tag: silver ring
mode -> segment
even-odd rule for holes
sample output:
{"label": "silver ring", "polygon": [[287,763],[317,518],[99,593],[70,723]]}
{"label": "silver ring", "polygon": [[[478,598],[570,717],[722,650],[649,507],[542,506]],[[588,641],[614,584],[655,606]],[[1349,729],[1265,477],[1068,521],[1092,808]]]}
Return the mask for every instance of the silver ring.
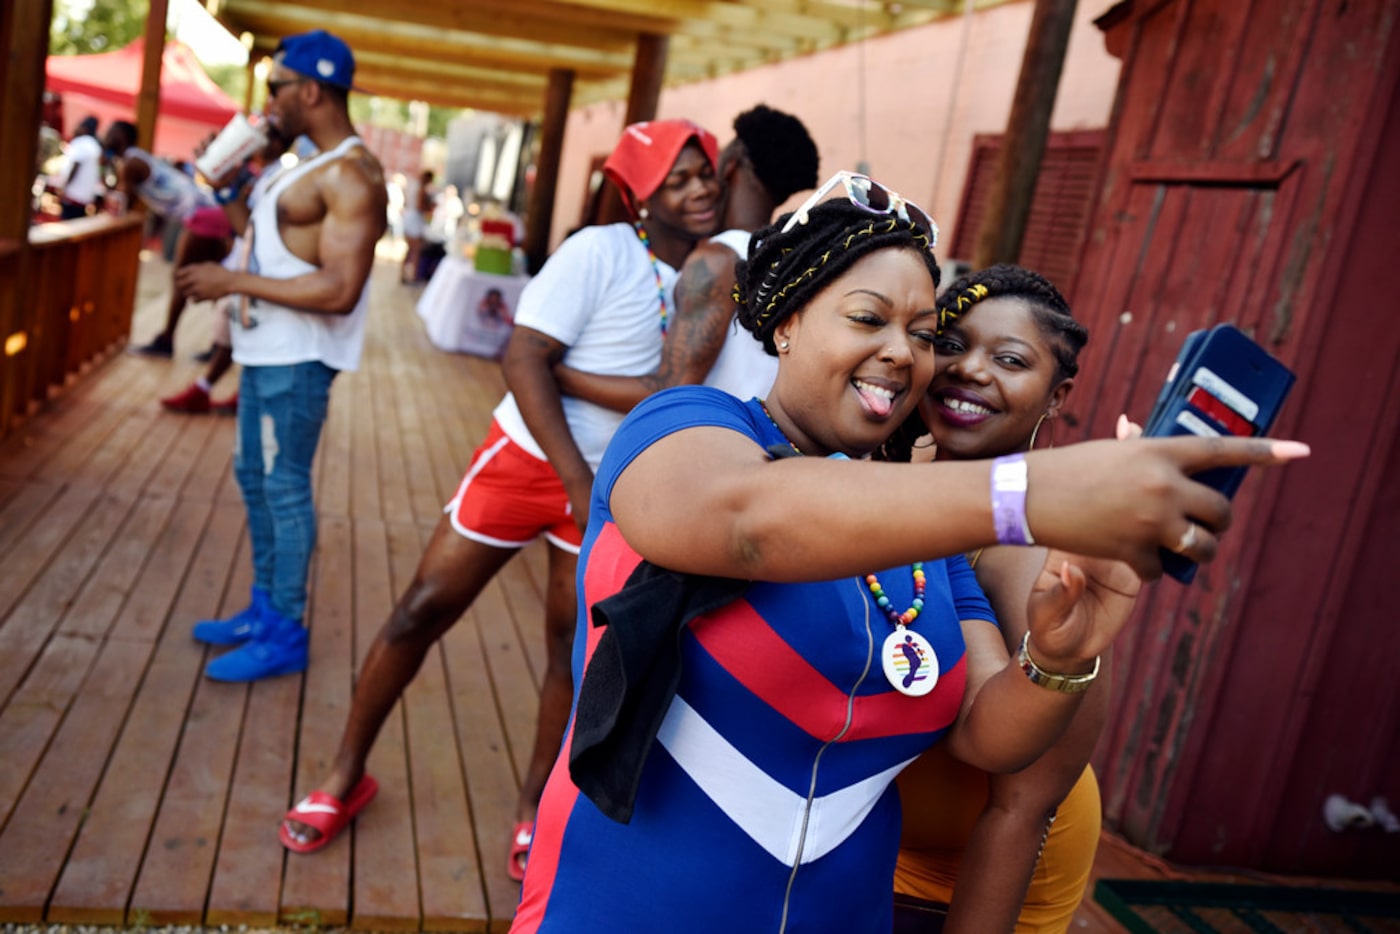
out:
{"label": "silver ring", "polygon": [[1183,554],[1195,545],[1197,537],[1198,527],[1196,523],[1192,522],[1188,522],[1188,527],[1183,533],[1173,551],[1179,554]]}

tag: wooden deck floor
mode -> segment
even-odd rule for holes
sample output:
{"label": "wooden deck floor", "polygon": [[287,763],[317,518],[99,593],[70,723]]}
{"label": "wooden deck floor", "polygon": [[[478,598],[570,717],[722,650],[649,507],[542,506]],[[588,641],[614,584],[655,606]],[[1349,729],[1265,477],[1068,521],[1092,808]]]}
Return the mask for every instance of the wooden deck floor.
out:
{"label": "wooden deck floor", "polygon": [[[243,511],[230,466],[233,419],[165,414],[155,399],[188,384],[201,370],[188,356],[204,347],[210,314],[200,305],[187,312],[174,362],[115,354],[0,446],[0,920],[33,922],[353,925],[382,930],[505,930],[519,894],[504,870],[511,809],[532,738],[535,689],[544,666],[540,624],[542,553],[532,549],[511,565],[434,653],[385,729],[369,764],[384,789],[355,829],[314,858],[285,857],[274,832],[281,813],[324,772],[348,710],[353,671],[411,572],[504,387],[496,364],[432,349],[391,266],[380,265],[363,369],[338,378],[315,476],[321,543],[313,566],[310,671],[249,686],[219,685],[200,676],[207,652],[188,637],[191,622],[245,605],[251,576]],[[144,265],[134,335],[144,338],[159,328],[169,269],[156,259]]]}
{"label": "wooden deck floor", "polygon": [[[511,810],[531,741],[543,652],[540,629],[544,553],[534,548],[512,563],[438,647],[385,728],[369,763],[383,790],[352,830],[315,857],[288,856],[275,838],[280,815],[324,773],[348,709],[354,670],[412,570],[504,387],[495,363],[432,349],[391,264],[380,264],[363,369],[338,378],[315,477],[321,537],[312,577],[311,666],[307,674],[238,687],[202,678],[206,651],[188,636],[192,621],[238,609],[246,602],[251,573],[242,507],[231,471],[232,419],[165,414],[155,400],[188,384],[201,370],[188,357],[205,346],[210,313],[197,305],[182,323],[174,362],[116,353],[0,445],[0,922],[343,926],[379,930],[503,931],[519,896],[504,867]],[[144,264],[134,334],[144,339],[158,329],[169,281],[169,266],[153,259]],[[1106,836],[1097,876],[1161,878],[1163,865]],[[1090,934],[1124,930],[1096,905],[1086,903],[1073,929]]]}

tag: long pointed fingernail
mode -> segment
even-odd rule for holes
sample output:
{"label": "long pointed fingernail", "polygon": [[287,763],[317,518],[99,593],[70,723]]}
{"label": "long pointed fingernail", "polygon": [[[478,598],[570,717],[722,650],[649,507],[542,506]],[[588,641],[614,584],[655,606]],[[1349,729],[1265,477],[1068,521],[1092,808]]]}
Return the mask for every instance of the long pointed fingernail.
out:
{"label": "long pointed fingernail", "polygon": [[1311,455],[1310,446],[1302,442],[1281,440],[1272,442],[1271,452],[1274,457],[1284,460],[1298,459]]}

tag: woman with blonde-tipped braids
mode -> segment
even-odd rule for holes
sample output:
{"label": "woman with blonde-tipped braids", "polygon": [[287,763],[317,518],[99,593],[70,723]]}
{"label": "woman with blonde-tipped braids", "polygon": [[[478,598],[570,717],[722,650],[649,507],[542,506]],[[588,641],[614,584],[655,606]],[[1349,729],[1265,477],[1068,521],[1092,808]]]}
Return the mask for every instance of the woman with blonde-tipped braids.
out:
{"label": "woman with blonde-tipped braids", "polygon": [[[1064,735],[1030,767],[1010,775],[988,774],[956,760],[942,747],[933,747],[899,775],[903,801],[903,830],[895,879],[895,934],[1066,931],[1084,893],[1098,841],[1101,817],[1097,783],[1087,763],[1107,713],[1109,658],[1105,651],[1099,677],[1086,694]],[[995,457],[1051,446],[1054,424],[1078,375],[1077,357],[1089,337],[1057,289],[1045,278],[1019,266],[1000,265],[958,279],[941,295],[937,306],[954,318],[935,346],[936,375],[907,436],[928,429],[935,443],[931,451],[940,462]],[[1046,567],[1046,549],[990,546],[968,554],[979,581],[996,611],[1007,650],[1014,654],[1026,632],[1026,599]],[[1126,619],[1141,581],[1121,563],[1075,559],[1104,580],[1108,611]]]}

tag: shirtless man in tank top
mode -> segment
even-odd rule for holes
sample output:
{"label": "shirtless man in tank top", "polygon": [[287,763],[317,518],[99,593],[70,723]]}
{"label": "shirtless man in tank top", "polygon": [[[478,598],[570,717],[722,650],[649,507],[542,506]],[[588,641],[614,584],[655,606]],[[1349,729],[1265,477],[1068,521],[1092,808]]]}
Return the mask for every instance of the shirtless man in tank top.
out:
{"label": "shirtless man in tank top", "polygon": [[234,358],[241,366],[235,470],[247,508],[255,574],[250,606],[226,620],[205,620],[193,627],[196,640],[238,648],[209,662],[205,674],[218,680],[245,681],[303,671],[307,663],[307,631],[303,624],[309,563],[317,534],[309,473],[326,415],[330,384],[339,371],[356,369],[361,353],[375,245],[386,228],[387,191],[381,166],[356,135],[346,107],[355,67],[351,51],[341,39],[319,30],[283,39],[268,78],[266,117],[270,129],[289,141],[305,135],[320,152],[290,168],[268,166],[279,173],[251,213],[244,196],[247,177],[226,180],[218,195],[235,229],[244,234],[249,251],[241,270],[203,263],[180,270],[178,285],[200,300],[236,296],[231,332]]}

